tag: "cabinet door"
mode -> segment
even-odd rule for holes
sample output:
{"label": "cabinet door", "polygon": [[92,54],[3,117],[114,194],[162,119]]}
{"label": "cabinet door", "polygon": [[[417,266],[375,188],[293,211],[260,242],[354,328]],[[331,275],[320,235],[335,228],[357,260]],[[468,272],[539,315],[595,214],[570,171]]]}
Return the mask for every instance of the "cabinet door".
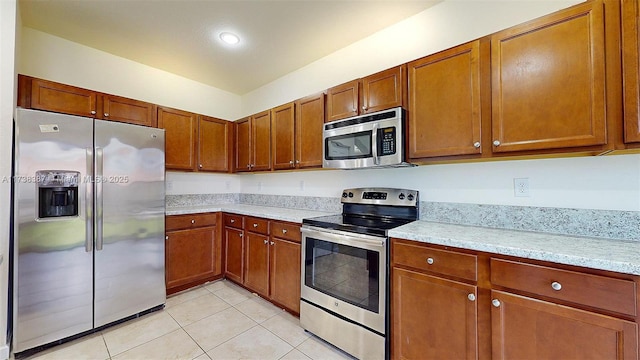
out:
{"label": "cabinet door", "polygon": [[359,80],[355,80],[350,82],[336,86],[327,90],[327,116],[326,121],[328,122],[345,118],[358,115],[359,99]]}
{"label": "cabinet door", "polygon": [[408,129],[409,147],[409,158],[415,159],[432,157],[471,154],[479,154],[481,150],[480,69],[480,41],[475,41],[408,63],[409,83],[409,125]]}
{"label": "cabinet door", "polygon": [[301,246],[300,244],[276,238],[272,238],[270,245],[270,292],[270,298],[294,312],[299,314],[300,300],[300,292],[301,280],[300,276],[301,268]]}
{"label": "cabinet door", "polygon": [[622,41],[624,100],[624,117],[625,125],[624,138],[625,142],[640,142],[640,34],[640,0],[629,0],[627,1],[622,1]]}
{"label": "cabinet door", "polygon": [[268,297],[269,275],[269,237],[265,235],[248,232],[246,232],[245,247],[245,264],[244,285],[248,288],[263,296]]}
{"label": "cabinet door", "polygon": [[366,77],[361,80],[362,87],[361,91],[362,97],[360,112],[362,114],[370,113],[404,105],[407,85],[406,65],[397,67],[380,72]]}
{"label": "cabinet door", "polygon": [[392,358],[397,359],[477,359],[478,350],[477,333],[477,290],[475,286],[393,267],[392,272],[392,348]]}
{"label": "cabinet door", "polygon": [[273,169],[290,169],[295,167],[294,156],[295,112],[295,108],[294,103],[289,103],[275,108],[271,110],[271,133],[272,137],[271,141],[272,149]]}
{"label": "cabinet door", "polygon": [[243,239],[244,235],[243,231],[235,228],[225,227],[224,241],[225,255],[225,276],[230,279],[238,283],[243,283],[244,253],[244,243]]}
{"label": "cabinet door", "polygon": [[263,112],[252,116],[251,125],[251,138],[252,154],[251,171],[262,171],[271,169],[271,128],[270,111],[265,111]]}
{"label": "cabinet door", "polygon": [[102,102],[103,104],[101,117],[102,119],[152,127],[157,127],[157,122],[155,107],[153,104],[126,98],[109,95],[102,95]]}
{"label": "cabinet door", "polygon": [[40,79],[31,79],[31,108],[74,115],[89,117],[95,117],[97,109],[97,93],[92,91],[71,86],[48,81]]}
{"label": "cabinet door", "polygon": [[200,116],[198,130],[198,171],[205,171],[229,172],[231,168],[231,135],[232,124],[227,121],[210,117]]}
{"label": "cabinet door", "polygon": [[592,1],[495,34],[491,37],[492,81],[492,130],[493,152],[500,152],[588,146],[606,144],[605,103],[605,63],[604,14],[602,1]]}
{"label": "cabinet door", "polygon": [[301,99],[296,102],[295,149],[296,154],[295,158],[297,168],[309,168],[322,166],[323,150],[323,127],[325,115],[325,95],[323,93],[316,95]]}
{"label": "cabinet door", "polygon": [[182,170],[195,170],[196,162],[195,149],[196,145],[197,123],[197,115],[192,113],[163,107],[158,107],[158,127],[166,130],[165,135],[165,166],[167,169]]}
{"label": "cabinet door", "polygon": [[492,335],[493,359],[638,359],[638,334],[637,325],[631,322],[534,299],[498,291],[492,291]]}
{"label": "cabinet door", "polygon": [[236,172],[245,172],[251,170],[251,122],[249,117],[235,122],[235,165],[234,167]]}
{"label": "cabinet door", "polygon": [[195,229],[185,230],[167,232],[166,247],[165,251],[166,255],[166,285],[167,289],[182,285],[215,275],[216,271],[216,266],[214,253],[216,248],[215,243],[215,226]]}

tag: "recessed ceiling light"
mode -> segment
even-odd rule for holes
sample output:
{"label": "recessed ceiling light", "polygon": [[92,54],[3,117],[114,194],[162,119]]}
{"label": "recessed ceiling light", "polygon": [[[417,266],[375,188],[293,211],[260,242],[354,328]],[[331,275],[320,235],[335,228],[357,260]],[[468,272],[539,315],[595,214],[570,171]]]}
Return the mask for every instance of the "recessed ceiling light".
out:
{"label": "recessed ceiling light", "polygon": [[224,32],[220,34],[220,39],[226,43],[232,45],[234,45],[240,42],[240,38],[236,35],[232,33],[226,32]]}

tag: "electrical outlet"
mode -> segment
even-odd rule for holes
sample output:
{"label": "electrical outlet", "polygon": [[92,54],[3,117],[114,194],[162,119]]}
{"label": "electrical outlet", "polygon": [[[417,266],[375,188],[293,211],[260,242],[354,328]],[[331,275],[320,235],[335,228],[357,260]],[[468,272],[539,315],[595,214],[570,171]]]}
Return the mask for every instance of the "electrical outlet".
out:
{"label": "electrical outlet", "polygon": [[517,197],[530,197],[530,192],[529,179],[527,178],[514,178],[514,196]]}

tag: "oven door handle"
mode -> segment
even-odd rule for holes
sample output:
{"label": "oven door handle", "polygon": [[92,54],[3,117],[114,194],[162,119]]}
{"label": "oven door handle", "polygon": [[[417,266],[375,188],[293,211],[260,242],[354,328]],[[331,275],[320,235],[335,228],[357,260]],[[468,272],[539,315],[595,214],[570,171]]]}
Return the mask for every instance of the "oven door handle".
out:
{"label": "oven door handle", "polygon": [[354,233],[348,233],[336,230],[312,227],[305,227],[301,227],[301,232],[306,235],[315,237],[321,240],[329,238],[331,239],[331,241],[347,245],[351,245],[360,244],[371,247],[378,247],[383,248],[385,245],[386,237],[377,237]]}

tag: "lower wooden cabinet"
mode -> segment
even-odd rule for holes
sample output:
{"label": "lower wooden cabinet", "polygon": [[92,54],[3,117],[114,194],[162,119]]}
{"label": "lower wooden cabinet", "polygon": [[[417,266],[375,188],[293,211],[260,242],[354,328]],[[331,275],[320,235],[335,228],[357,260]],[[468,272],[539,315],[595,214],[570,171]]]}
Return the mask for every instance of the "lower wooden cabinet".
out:
{"label": "lower wooden cabinet", "polygon": [[200,214],[167,216],[166,222],[165,265],[167,295],[220,277],[222,273],[222,255],[220,237],[217,224],[220,214],[205,214]]}
{"label": "lower wooden cabinet", "polygon": [[454,281],[409,270],[393,268],[393,301],[393,359],[477,359],[477,317],[476,286]]}
{"label": "lower wooden cabinet", "polygon": [[230,214],[224,214],[225,234],[225,277],[239,284],[295,314],[299,314],[300,290],[300,280],[301,236],[299,224],[277,221],[270,221],[266,219]]}
{"label": "lower wooden cabinet", "polygon": [[635,323],[620,319],[532,298],[499,291],[492,291],[492,308],[491,312],[492,328],[493,359],[638,359],[638,329]]}
{"label": "lower wooden cabinet", "polygon": [[497,256],[493,254],[438,246],[392,238],[391,252],[391,359],[638,359],[639,355],[640,293],[640,277],[518,258]]}

